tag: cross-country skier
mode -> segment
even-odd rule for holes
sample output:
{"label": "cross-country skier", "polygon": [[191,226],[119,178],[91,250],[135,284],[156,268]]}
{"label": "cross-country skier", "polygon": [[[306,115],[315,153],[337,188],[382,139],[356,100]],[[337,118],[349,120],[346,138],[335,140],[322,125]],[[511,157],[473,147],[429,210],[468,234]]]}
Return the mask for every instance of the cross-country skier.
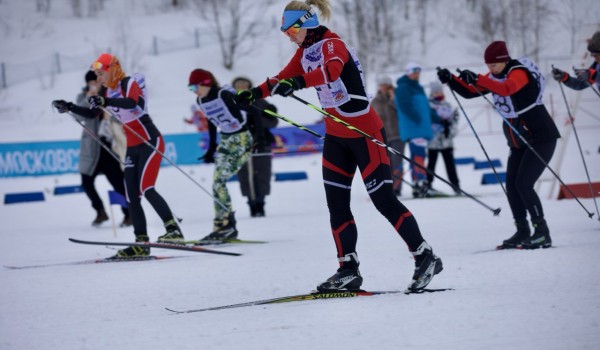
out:
{"label": "cross-country skier", "polygon": [[[416,220],[412,214],[397,198],[392,187],[390,161],[385,148],[378,146],[366,138],[327,117],[322,165],[323,177],[332,233],[336,245],[339,268],[335,274],[316,287],[319,291],[359,289],[363,280],[359,270],[359,262],[356,250],[357,229],[350,206],[352,181],[358,166],[367,191],[376,207],[386,218],[407,244],[415,259],[415,271],[408,289],[412,291],[423,289],[442,268],[442,260],[435,256],[431,247],[422,236]],[[319,23],[319,17],[311,5],[315,5],[324,19],[331,15],[329,0],[309,0],[305,2],[291,1],[284,9],[281,29],[298,48],[288,65],[274,77],[257,87],[237,93],[236,102],[246,106],[256,99],[276,95],[288,96],[297,90],[313,86],[316,90],[322,107],[328,112],[386,143],[385,131],[381,119],[371,107],[365,89],[362,67],[354,51],[337,35]]]}
{"label": "cross-country skier", "polygon": [[[184,238],[178,225],[167,203],[154,187],[158,174],[162,157],[157,151],[164,153],[165,146],[163,138],[148,114],[147,102],[145,94],[145,79],[139,74],[130,77],[126,76],[116,56],[104,52],[92,63],[91,68],[96,74],[103,87],[97,95],[89,97],[90,108],[84,108],[62,100],[53,102],[60,112],[70,111],[83,117],[90,118],[96,118],[103,111],[98,107],[105,107],[125,125],[124,130],[126,135],[127,143],[124,176],[127,198],[133,225],[136,242],[149,242],[145,215],[141,203],[142,195],[147,199],[164,223],[166,233],[158,238],[158,242],[177,243],[182,242]],[[150,255],[150,249],[146,247],[131,246],[117,252],[115,258],[123,258]]]}
{"label": "cross-country skier", "polygon": [[[543,76],[535,64],[526,58],[514,59],[510,58],[505,41],[494,41],[485,49],[484,58],[490,73],[478,74],[468,70],[463,70],[459,77],[454,76],[446,69],[438,70],[439,80],[465,98],[480,97],[477,89],[483,94],[491,93],[498,111],[548,164],[552,159],[560,133],[542,101],[542,96],[545,85]],[[550,247],[552,243],[541,202],[534,188],[534,184],[544,171],[545,165],[504,121],[503,130],[510,149],[507,162],[506,181],[507,196],[517,230],[515,234],[503,242],[500,248],[512,248],[521,247],[529,249]],[[532,237],[527,219],[528,211],[535,231]]]}
{"label": "cross-country skier", "polygon": [[564,83],[566,86],[575,90],[582,90],[596,84],[597,88],[600,89],[600,31],[595,32],[590,40],[587,48],[594,60],[588,69],[576,69],[576,77],[572,77],[567,73],[557,68],[553,68],[552,71],[553,78],[557,81]]}
{"label": "cross-country skier", "polygon": [[[195,68],[190,74],[188,85],[189,89],[197,95],[197,102],[202,111],[209,121],[209,146],[206,152],[201,158],[205,163],[215,163],[215,169],[213,177],[213,195],[215,199],[214,206],[215,215],[213,223],[213,231],[200,241],[223,241],[237,238],[238,233],[230,196],[226,185],[228,180],[239,171],[249,158],[253,143],[253,139],[246,122],[246,116],[234,102],[235,90],[229,86],[220,87],[218,82],[210,71]],[[217,147],[217,127],[220,133],[220,139]]]}

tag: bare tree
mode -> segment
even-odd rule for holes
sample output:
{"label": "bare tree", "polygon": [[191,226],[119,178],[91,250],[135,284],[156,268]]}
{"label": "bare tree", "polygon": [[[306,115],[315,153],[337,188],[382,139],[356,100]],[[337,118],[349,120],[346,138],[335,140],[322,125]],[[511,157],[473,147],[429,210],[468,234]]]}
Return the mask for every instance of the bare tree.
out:
{"label": "bare tree", "polygon": [[216,36],[219,44],[224,67],[229,70],[233,68],[236,58],[247,54],[257,47],[256,42],[263,37],[268,30],[269,22],[264,20],[264,9],[273,3],[273,0],[238,1],[236,0],[194,0],[194,3],[200,14],[201,18],[205,20],[213,34]]}
{"label": "bare tree", "polygon": [[36,11],[41,13],[48,14],[50,10],[50,0],[36,0]]}
{"label": "bare tree", "polygon": [[403,60],[405,34],[408,29],[398,22],[396,14],[401,12],[409,0],[402,1],[386,0],[372,0],[367,2],[360,0],[340,0],[336,4],[344,15],[345,27],[345,40],[354,47],[365,72],[390,70]]}

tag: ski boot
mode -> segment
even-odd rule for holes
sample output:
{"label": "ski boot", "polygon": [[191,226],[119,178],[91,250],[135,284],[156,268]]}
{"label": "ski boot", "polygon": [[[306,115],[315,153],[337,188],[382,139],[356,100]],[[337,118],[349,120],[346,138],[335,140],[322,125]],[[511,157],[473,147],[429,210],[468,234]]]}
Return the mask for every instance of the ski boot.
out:
{"label": "ski boot", "polygon": [[106,213],[104,209],[99,209],[101,210],[97,210],[97,215],[95,219],[93,220],[92,225],[93,226],[99,226],[104,222],[108,220],[109,220],[109,218]]}
{"label": "ski boot", "polygon": [[[116,255],[109,259],[132,259],[142,257],[146,257],[150,255],[150,247],[131,246],[124,249],[118,250]],[[149,242],[149,237],[146,235],[136,235],[136,242]]]}
{"label": "ski boot", "polygon": [[503,243],[496,248],[498,249],[513,249],[520,248],[523,242],[527,241],[529,238],[531,233],[528,221],[525,219],[520,220],[515,220],[515,226],[517,227],[517,231],[514,235],[507,239],[503,241]]}
{"label": "ski boot", "polygon": [[197,245],[203,245],[209,243],[223,243],[228,240],[233,240],[237,238],[238,234],[236,227],[236,222],[234,212],[231,212],[227,218],[221,220],[217,219],[214,222],[214,231],[199,241]]}
{"label": "ski boot", "polygon": [[527,249],[548,248],[552,246],[552,241],[549,233],[549,229],[547,225],[545,220],[543,218],[534,221],[532,218],[532,222],[534,227],[534,234],[528,239],[522,243],[522,248]]}
{"label": "ski boot", "polygon": [[129,214],[128,214],[124,216],[123,220],[120,224],[119,227],[127,227],[132,226],[132,220]]}
{"label": "ski boot", "polygon": [[359,262],[357,258],[357,254],[354,252],[345,255],[344,257],[338,258],[339,262],[342,264],[335,274],[322,283],[317,286],[317,290],[320,292],[341,291],[354,290],[358,290],[362,284],[363,280],[358,268]]}
{"label": "ski boot", "polygon": [[256,217],[263,217],[265,216],[265,212],[264,207],[265,203],[263,202],[259,202],[257,203],[256,204]]}
{"label": "ski boot", "polygon": [[166,233],[158,238],[158,243],[182,244],[184,241],[184,237],[178,225],[175,220],[176,219],[172,219],[164,224],[167,231]]}
{"label": "ski boot", "polygon": [[425,241],[413,252],[411,252],[415,260],[415,270],[410,284],[408,287],[407,292],[417,292],[425,288],[436,274],[440,273],[443,269],[442,260],[433,254],[432,247]]}

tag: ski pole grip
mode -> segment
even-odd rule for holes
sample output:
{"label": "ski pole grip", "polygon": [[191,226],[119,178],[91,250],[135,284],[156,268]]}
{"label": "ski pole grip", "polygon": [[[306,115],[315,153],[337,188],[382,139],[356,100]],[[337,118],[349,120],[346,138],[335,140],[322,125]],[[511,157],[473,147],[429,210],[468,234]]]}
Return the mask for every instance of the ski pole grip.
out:
{"label": "ski pole grip", "polygon": [[458,68],[456,70],[459,74],[462,73],[462,70]]}

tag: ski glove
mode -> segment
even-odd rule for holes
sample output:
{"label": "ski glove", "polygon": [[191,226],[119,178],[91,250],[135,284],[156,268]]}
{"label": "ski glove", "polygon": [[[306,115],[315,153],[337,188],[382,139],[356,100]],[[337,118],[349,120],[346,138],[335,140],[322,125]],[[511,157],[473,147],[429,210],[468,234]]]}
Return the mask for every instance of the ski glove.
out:
{"label": "ski glove", "polygon": [[65,113],[70,111],[74,105],[70,102],[66,102],[65,100],[56,100],[52,102],[52,105],[57,109],[59,113]]}
{"label": "ski glove", "polygon": [[595,80],[594,77],[596,75],[596,71],[595,70],[590,68],[591,69],[575,69],[575,73],[577,76],[577,80],[581,81],[582,82],[586,82],[590,84],[593,84]]}
{"label": "ski glove", "polygon": [[104,97],[96,95],[95,96],[91,96],[88,98],[88,102],[90,106],[90,109],[99,108],[97,107],[102,107],[106,106]]}
{"label": "ski glove", "polygon": [[565,82],[569,77],[569,76],[566,72],[561,70],[557,68],[553,68],[552,71],[552,75],[555,80],[559,82]]}
{"label": "ski glove", "polygon": [[467,84],[470,85],[475,85],[477,82],[478,78],[477,74],[469,70],[464,70],[460,72],[459,78],[462,80]]}
{"label": "ski glove", "polygon": [[438,77],[438,78],[442,84],[446,84],[450,82],[452,79],[452,75],[450,71],[448,69],[444,68],[445,69],[439,69],[437,73]]}
{"label": "ski glove", "polygon": [[240,90],[233,98],[236,104],[242,107],[247,107],[254,103],[255,100],[262,97],[262,91],[259,87],[255,87],[250,90]]}
{"label": "ski glove", "polygon": [[304,78],[300,76],[300,77],[291,78],[279,80],[276,84],[271,91],[271,96],[276,94],[281,96],[286,97],[290,95],[295,91],[301,89],[305,87],[305,83]]}

